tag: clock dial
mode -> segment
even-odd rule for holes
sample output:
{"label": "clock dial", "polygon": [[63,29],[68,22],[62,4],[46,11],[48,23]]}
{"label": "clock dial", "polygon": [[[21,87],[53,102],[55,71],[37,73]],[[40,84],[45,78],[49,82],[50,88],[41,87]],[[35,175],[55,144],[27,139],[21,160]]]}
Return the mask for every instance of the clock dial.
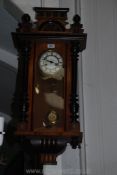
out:
{"label": "clock dial", "polygon": [[54,75],[59,73],[60,70],[61,72],[63,65],[63,60],[61,56],[56,52],[51,50],[49,50],[47,51],[41,55],[40,59],[39,60],[39,67],[42,72],[43,73],[47,75]]}

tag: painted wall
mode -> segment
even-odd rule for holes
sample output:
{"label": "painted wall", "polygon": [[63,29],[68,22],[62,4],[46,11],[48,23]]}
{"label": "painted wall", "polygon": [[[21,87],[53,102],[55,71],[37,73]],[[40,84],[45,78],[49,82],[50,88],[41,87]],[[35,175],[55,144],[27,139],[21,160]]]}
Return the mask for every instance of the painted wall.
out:
{"label": "painted wall", "polygon": [[[116,137],[117,119],[116,115],[117,113],[117,98],[116,94],[117,86],[117,25],[117,0],[75,0],[43,0],[39,2],[41,7],[42,6],[70,7],[69,20],[71,22],[72,17],[76,11],[81,12],[81,16],[82,22],[84,26],[85,32],[88,33],[87,43],[87,47],[81,56],[82,62],[80,58],[80,79],[83,83],[80,88],[81,100],[81,117],[82,129],[84,132],[84,141],[82,145],[82,149],[76,151],[72,150],[69,146],[64,154],[58,158],[58,165],[54,167],[55,166],[45,166],[45,175],[84,175],[113,175],[117,174],[116,166],[117,160],[117,153],[116,149],[117,145]],[[75,6],[75,2],[77,2],[77,7]]]}
{"label": "painted wall", "polygon": [[94,175],[113,175],[117,174],[117,170],[116,166],[117,162],[117,150],[116,152],[117,144],[117,91],[117,30],[117,0],[82,0],[81,3],[82,23],[83,23],[87,33],[88,33],[87,46],[87,50],[82,54],[83,60],[83,81],[84,103],[85,129],[86,145],[86,156],[87,170],[87,174]]}
{"label": "painted wall", "polygon": [[15,54],[16,54],[13,44],[11,35],[11,31],[15,31],[17,25],[17,21],[2,7],[0,7],[0,19],[1,23],[0,30],[0,48],[7,50],[7,51],[12,53]]}
{"label": "painted wall", "polygon": [[[4,62],[0,60],[0,83],[1,81],[0,86],[0,115],[1,113],[1,112],[5,114],[6,114],[5,117],[5,121],[9,121],[8,120],[6,116],[8,115],[11,116],[11,105],[13,98],[14,91],[16,78],[16,74],[17,72],[15,68]],[[0,54],[0,57],[4,56]]]}

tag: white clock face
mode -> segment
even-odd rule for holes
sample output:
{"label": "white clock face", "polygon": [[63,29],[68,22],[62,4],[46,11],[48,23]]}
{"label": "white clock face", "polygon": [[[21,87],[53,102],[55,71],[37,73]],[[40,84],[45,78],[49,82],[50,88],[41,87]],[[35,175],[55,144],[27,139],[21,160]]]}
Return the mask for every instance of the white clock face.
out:
{"label": "white clock face", "polygon": [[62,69],[63,65],[63,60],[61,56],[56,52],[51,50],[46,51],[44,54],[43,53],[40,59],[39,60],[39,66],[42,72],[49,75],[53,75],[56,74]]}

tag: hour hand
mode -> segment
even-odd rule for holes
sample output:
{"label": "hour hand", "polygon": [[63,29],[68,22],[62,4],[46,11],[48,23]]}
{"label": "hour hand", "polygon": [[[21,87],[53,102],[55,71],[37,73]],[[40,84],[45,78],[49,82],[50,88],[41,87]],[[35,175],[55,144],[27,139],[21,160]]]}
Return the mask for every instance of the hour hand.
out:
{"label": "hour hand", "polygon": [[57,66],[59,64],[57,63],[56,63],[50,60],[47,60],[45,61],[53,64]]}

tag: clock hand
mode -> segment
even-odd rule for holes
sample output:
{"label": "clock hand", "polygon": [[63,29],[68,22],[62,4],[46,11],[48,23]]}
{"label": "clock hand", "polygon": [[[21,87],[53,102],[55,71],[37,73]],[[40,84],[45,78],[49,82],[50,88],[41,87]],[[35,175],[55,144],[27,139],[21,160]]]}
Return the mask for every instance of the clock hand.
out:
{"label": "clock hand", "polygon": [[53,64],[57,66],[59,63],[56,63],[50,60],[46,60],[46,62],[53,63],[55,63]]}

